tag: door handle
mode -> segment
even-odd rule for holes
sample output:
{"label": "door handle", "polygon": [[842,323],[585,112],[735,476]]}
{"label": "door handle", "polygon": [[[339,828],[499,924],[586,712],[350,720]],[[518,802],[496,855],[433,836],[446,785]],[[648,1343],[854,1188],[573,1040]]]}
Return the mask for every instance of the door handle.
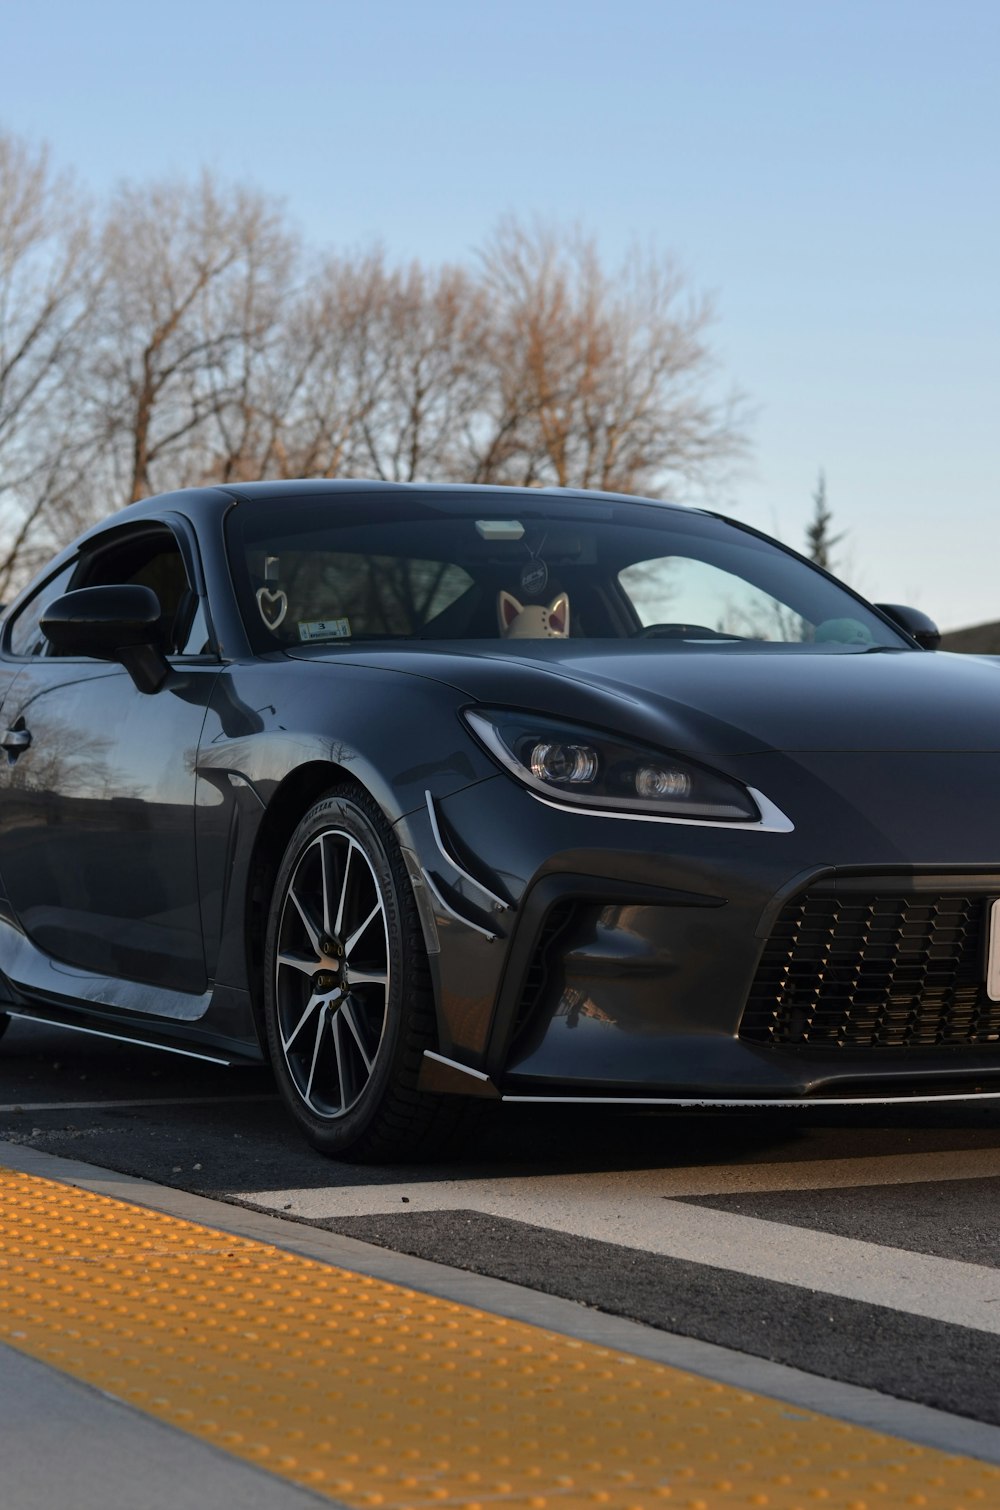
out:
{"label": "door handle", "polygon": [[26,729],[8,729],[0,739],[0,746],[11,752],[21,752],[30,746],[32,739],[30,731]]}

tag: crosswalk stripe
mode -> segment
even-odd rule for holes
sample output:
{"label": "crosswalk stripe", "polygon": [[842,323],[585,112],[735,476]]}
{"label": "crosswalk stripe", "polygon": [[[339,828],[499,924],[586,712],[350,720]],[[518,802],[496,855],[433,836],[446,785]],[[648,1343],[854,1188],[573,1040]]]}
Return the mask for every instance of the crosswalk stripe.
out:
{"label": "crosswalk stripe", "polygon": [[996,1335],[1000,1332],[1000,1269],[943,1258],[688,1203],[691,1197],[768,1190],[804,1190],[991,1177],[1000,1174],[1000,1150],[971,1150],[917,1155],[774,1164],[422,1182],[377,1186],[245,1192],[238,1198],[256,1206],[319,1220],[420,1211],[467,1210],[528,1223],[540,1228],[808,1289]]}
{"label": "crosswalk stripe", "polygon": [[397,1211],[403,1202],[424,1210],[472,1206],[481,1210],[480,1200],[504,1202],[507,1215],[517,1217],[520,1203],[538,1196],[571,1202],[593,1196],[637,1200],[929,1183],[1000,1176],[1000,1149],[990,1148],[836,1159],[607,1171],[406,1182],[350,1186],[239,1192],[236,1199],[284,1210],[288,1201],[295,1214],[315,1218],[384,1214]]}

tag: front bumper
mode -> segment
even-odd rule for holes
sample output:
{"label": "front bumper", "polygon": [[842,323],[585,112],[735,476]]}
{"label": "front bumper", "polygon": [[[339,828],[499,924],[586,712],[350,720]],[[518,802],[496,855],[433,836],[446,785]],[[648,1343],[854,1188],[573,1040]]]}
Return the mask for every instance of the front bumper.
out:
{"label": "front bumper", "polygon": [[[688,1105],[888,1100],[1000,1094],[1000,1042],[869,1047],[805,1042],[791,1046],[747,1042],[738,1033],[763,950],[784,902],[821,880],[868,877],[875,888],[974,889],[977,895],[1000,897],[1000,841],[982,821],[996,790],[1000,759],[992,756],[893,756],[759,756],[728,763],[731,772],[776,800],[795,825],[788,833],[629,822],[559,810],[539,802],[503,774],[439,801],[435,811],[409,815],[402,835],[429,886],[442,1059],[473,1073],[470,1077],[429,1067],[428,1086],[485,1091],[517,1099],[601,1099]],[[953,798],[945,812],[927,800],[940,786],[943,772]]]}

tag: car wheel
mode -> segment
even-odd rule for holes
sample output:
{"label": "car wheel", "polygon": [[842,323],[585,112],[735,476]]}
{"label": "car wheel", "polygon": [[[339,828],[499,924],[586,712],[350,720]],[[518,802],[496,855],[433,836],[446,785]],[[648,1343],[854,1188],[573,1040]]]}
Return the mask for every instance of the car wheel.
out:
{"label": "car wheel", "polygon": [[335,790],[309,810],[291,838],[276,879],[266,932],[264,1000],[268,1045],[279,1088],[296,1121],[314,1147],[329,1156],[369,1161],[424,1155],[441,1147],[463,1115],[463,1101],[422,1095],[416,1087],[423,1050],[436,1044],[432,991],[420,924],[409,880],[390,825],[368,794],[354,787]]}

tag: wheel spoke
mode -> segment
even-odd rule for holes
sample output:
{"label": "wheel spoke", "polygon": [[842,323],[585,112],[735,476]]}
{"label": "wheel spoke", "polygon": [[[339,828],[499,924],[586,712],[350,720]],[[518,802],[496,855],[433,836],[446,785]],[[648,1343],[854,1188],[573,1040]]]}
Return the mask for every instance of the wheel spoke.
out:
{"label": "wheel spoke", "polygon": [[310,976],[316,972],[318,962],[316,958],[310,958],[287,951],[278,953],[277,960],[278,965],[290,968]]}
{"label": "wheel spoke", "polygon": [[326,835],[320,835],[319,846],[321,865],[322,899],[322,926],[324,934],[329,936],[331,932],[330,905],[330,883],[328,873],[328,861]]}
{"label": "wheel spoke", "polygon": [[282,1037],[283,1049],[287,1052],[291,1047],[309,1016],[320,1004],[320,999],[310,994],[309,1000],[295,1027],[289,1037]]}
{"label": "wheel spoke", "polygon": [[344,1047],[341,1036],[340,1025],[340,1015],[338,1011],[331,1024],[337,1070],[341,1109],[346,1110],[348,1103],[345,1081],[344,1064]]}
{"label": "wheel spoke", "polygon": [[353,1003],[348,996],[342,1003],[338,1017],[343,1017],[362,1057],[366,1071],[370,1074],[373,1064],[373,1060],[369,1055],[364,1044],[358,1023],[355,1019]]}
{"label": "wheel spoke", "polygon": [[360,971],[352,969],[350,973],[349,983],[351,987],[359,985],[378,985],[384,988],[388,985],[388,972],[372,972]]}
{"label": "wheel spoke", "polygon": [[305,908],[296,895],[293,884],[289,889],[288,896],[293,903],[299,915],[309,937],[310,942],[318,957],[321,953],[319,945],[320,935],[319,931],[314,925]]}
{"label": "wheel spoke", "polygon": [[382,910],[381,900],[377,900],[375,905],[365,920],[351,935],[348,939],[344,940],[344,951],[348,961],[351,953],[358,941]]}
{"label": "wheel spoke", "polygon": [[341,887],[336,916],[332,932],[335,937],[339,938],[343,927],[347,898],[349,880],[353,855],[356,846],[354,840],[349,837],[347,855],[341,882]]}
{"label": "wheel spoke", "polygon": [[311,1102],[311,1093],[321,1044],[325,1014],[321,1011],[318,1016],[314,1045],[308,1080],[305,1092],[305,1098],[307,1102]]}

